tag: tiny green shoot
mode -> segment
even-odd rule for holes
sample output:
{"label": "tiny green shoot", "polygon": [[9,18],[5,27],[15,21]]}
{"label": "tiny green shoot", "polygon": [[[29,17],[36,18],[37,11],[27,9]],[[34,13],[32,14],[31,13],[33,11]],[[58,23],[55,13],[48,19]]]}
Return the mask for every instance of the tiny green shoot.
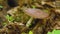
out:
{"label": "tiny green shoot", "polygon": [[3,8],[2,4],[1,6],[0,4],[0,8]]}
{"label": "tiny green shoot", "polygon": [[32,5],[32,8],[36,8],[36,6]]}
{"label": "tiny green shoot", "polygon": [[33,31],[29,31],[29,34],[33,34]]}
{"label": "tiny green shoot", "polygon": [[11,16],[7,15],[6,18],[7,19],[9,19],[7,20],[11,22],[15,19]]}

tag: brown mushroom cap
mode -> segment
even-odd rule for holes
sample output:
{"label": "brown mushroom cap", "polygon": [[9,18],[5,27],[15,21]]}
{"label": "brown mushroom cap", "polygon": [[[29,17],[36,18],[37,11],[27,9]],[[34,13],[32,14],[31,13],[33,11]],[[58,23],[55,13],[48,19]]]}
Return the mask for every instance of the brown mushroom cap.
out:
{"label": "brown mushroom cap", "polygon": [[25,8],[23,12],[30,16],[34,18],[43,19],[48,17],[49,15],[49,14],[43,11],[43,10],[31,8],[26,8],[26,10]]}

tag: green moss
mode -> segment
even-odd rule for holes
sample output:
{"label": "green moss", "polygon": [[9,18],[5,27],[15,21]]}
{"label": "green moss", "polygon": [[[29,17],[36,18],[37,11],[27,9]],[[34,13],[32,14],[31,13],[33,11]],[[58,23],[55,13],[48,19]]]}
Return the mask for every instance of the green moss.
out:
{"label": "green moss", "polygon": [[47,34],[60,34],[60,30],[53,30],[52,32],[48,32]]}

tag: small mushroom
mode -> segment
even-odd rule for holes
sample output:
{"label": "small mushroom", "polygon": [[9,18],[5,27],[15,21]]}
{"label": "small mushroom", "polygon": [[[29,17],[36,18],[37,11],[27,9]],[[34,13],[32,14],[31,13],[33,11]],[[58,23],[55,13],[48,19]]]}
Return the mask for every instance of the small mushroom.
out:
{"label": "small mushroom", "polygon": [[50,15],[42,10],[33,8],[23,8],[23,12],[30,16],[31,16],[31,17],[27,23],[26,26],[29,27],[30,26],[33,19],[33,18],[42,19],[46,18]]}

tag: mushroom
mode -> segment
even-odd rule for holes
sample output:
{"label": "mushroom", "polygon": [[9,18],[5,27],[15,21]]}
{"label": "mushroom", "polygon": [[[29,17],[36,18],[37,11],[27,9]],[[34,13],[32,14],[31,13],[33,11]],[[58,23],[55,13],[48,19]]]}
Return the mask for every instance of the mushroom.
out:
{"label": "mushroom", "polygon": [[48,13],[43,10],[38,9],[34,8],[23,8],[23,12],[28,15],[31,16],[30,20],[26,23],[29,24],[25,26],[27,26],[30,27],[28,26],[30,24],[31,26],[31,23],[34,17],[36,20],[36,18],[39,19],[43,19],[48,17],[49,15],[49,13]]}
{"label": "mushroom", "polygon": [[22,10],[25,10],[23,12],[30,16],[34,18],[41,19],[42,19],[46,18],[50,15],[44,11],[39,9],[27,8]]}

